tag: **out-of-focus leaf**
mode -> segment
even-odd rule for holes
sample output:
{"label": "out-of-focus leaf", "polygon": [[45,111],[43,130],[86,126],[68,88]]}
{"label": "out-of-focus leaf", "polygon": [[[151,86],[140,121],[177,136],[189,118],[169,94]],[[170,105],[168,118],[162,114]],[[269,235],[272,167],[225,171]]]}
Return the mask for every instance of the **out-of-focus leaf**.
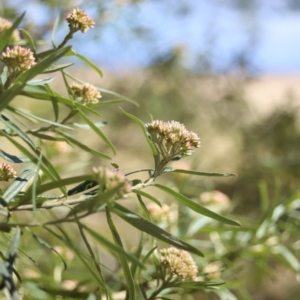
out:
{"label": "out-of-focus leaf", "polygon": [[34,41],[29,32],[27,32],[24,28],[20,28],[19,30],[26,38],[29,46],[34,52],[35,50],[35,45]]}
{"label": "out-of-focus leaf", "polygon": [[159,227],[150,222],[129,210],[117,203],[113,206],[112,211],[124,220],[130,224],[138,229],[151,235],[156,238],[176,247],[190,252],[196,254],[200,256],[204,256],[201,251],[194,247],[188,244],[173,236]]}
{"label": "out-of-focus leaf", "polygon": [[47,68],[42,72],[44,74],[51,73],[62,70],[66,68],[68,68],[68,67],[73,65],[73,63],[65,63],[67,64],[54,65]]}
{"label": "out-of-focus leaf", "polygon": [[[136,289],[130,267],[129,267],[127,259],[122,255],[119,252],[118,255],[122,268],[127,285],[127,287],[128,295],[129,299],[138,300],[137,298]],[[111,214],[108,207],[106,207],[106,215],[108,224],[112,234],[114,240],[117,245],[119,245],[125,252],[122,241],[119,235],[111,217]]]}
{"label": "out-of-focus leaf", "polygon": [[39,79],[31,80],[27,82],[27,85],[32,85],[34,86],[39,85],[44,85],[49,83],[53,81],[54,77],[50,77],[50,78]]}
{"label": "out-of-focus leaf", "polygon": [[188,289],[202,289],[206,287],[220,286],[221,285],[225,284],[225,282],[223,281],[216,281],[218,282],[210,281],[177,281],[179,282],[175,282],[173,286],[173,283],[172,286],[177,287]]}
{"label": "out-of-focus leaf", "polygon": [[84,56],[76,52],[72,49],[70,49],[67,54],[69,56],[74,56],[78,58],[88,65],[91,68],[97,72],[100,77],[103,77],[103,73],[102,72],[94,63]]}
{"label": "out-of-focus leaf", "polygon": [[133,263],[138,265],[139,267],[144,268],[144,267],[139,260],[132,255],[123,250],[120,246],[114,244],[105,238],[104,237],[88,227],[86,225],[82,224],[83,228],[96,240],[106,248],[110,251],[122,256],[123,257],[127,259],[129,261]]}
{"label": "out-of-focus leaf", "polygon": [[[73,123],[73,125],[81,129],[88,130],[92,129],[91,128],[88,124],[85,124]],[[107,122],[103,121],[105,122],[99,122],[93,124],[98,128],[103,127],[107,125]]]}
{"label": "out-of-focus leaf", "polygon": [[8,109],[21,116],[27,118],[29,117],[38,121],[44,122],[44,123],[52,125],[59,128],[62,128],[70,130],[75,130],[75,129],[69,126],[58,123],[53,121],[36,116],[27,111],[23,109],[18,108],[14,106],[10,105],[8,108]]}
{"label": "out-of-focus leaf", "polygon": [[6,190],[3,195],[3,197],[8,204],[22,189],[35,174],[36,173],[35,170],[27,169],[25,169],[25,170],[21,172],[15,180],[10,184]]}
{"label": "out-of-focus leaf", "polygon": [[180,173],[192,175],[204,176],[215,177],[229,177],[236,176],[235,174],[229,173],[223,173],[207,172],[195,171],[191,170],[177,169],[173,169],[169,167],[164,170],[164,173],[172,172],[176,173]]}
{"label": "out-of-focus leaf", "polygon": [[6,256],[6,260],[7,264],[6,266],[9,272],[12,273],[13,269],[13,268],[17,254],[19,243],[20,239],[21,231],[19,227],[16,227],[13,238],[10,245]]}
{"label": "out-of-focus leaf", "polygon": [[76,244],[69,241],[69,238],[63,237],[58,234],[54,231],[48,227],[45,226],[44,228],[53,235],[66,245],[70,249],[74,251],[79,259],[90,273],[96,280],[99,284],[100,287],[103,288],[104,292],[107,288],[105,282],[103,282],[102,278],[98,276],[92,268],[90,262],[87,262],[87,258],[86,257],[79,248]]}
{"label": "out-of-focus leaf", "polygon": [[111,157],[105,154],[87,146],[81,143],[80,142],[69,135],[58,130],[56,132],[62,136],[69,142],[72,144],[73,144],[85,151],[90,153],[96,156],[107,159],[111,159]]}
{"label": "out-of-focus leaf", "polygon": [[27,227],[26,229],[37,242],[44,247],[48,249],[49,249],[57,254],[63,263],[64,267],[64,271],[65,270],[67,269],[67,265],[65,261],[61,255],[54,249],[56,248],[54,248],[44,240],[39,237],[34,233],[30,230],[31,229]]}
{"label": "out-of-focus leaf", "polygon": [[0,150],[0,157],[4,158],[7,161],[14,163],[23,163],[32,161],[27,157],[25,156],[18,156],[12,155],[6,152],[1,149]]}
{"label": "out-of-focus leaf", "polygon": [[115,148],[111,142],[101,131],[94,123],[90,121],[90,120],[83,112],[79,110],[78,112],[81,119],[87,123],[91,128],[106,144],[112,151],[115,155],[116,153],[116,152]]}
{"label": "out-of-focus leaf", "polygon": [[156,149],[153,143],[149,137],[145,124],[139,119],[133,115],[128,113],[124,110],[121,108],[120,108],[123,113],[138,124],[141,128],[144,134],[149,145],[154,156],[156,156],[158,154]]}
{"label": "out-of-focus leaf", "polygon": [[206,216],[223,223],[228,225],[241,226],[238,222],[231,220],[216,213],[208,209],[196,202],[191,200],[183,195],[165,186],[158,184],[154,184],[152,185],[164,191],[175,198],[176,199],[185,206],[188,207],[198,213]]}
{"label": "out-of-focus leaf", "polygon": [[[1,114],[0,115],[0,121],[4,124],[11,130],[15,133],[24,141],[33,149],[37,148],[36,147],[32,140],[28,137],[28,135],[21,130],[18,126],[8,119],[5,115]],[[1,131],[0,134],[1,136]],[[3,130],[2,131],[3,133]]]}
{"label": "out-of-focus leaf", "polygon": [[4,66],[3,70],[0,77],[0,85],[1,91],[3,91],[5,83],[7,82],[7,78],[9,74],[7,66]]}
{"label": "out-of-focus leaf", "polygon": [[49,88],[48,85],[40,86],[34,86],[26,85],[20,93],[20,94],[31,98],[32,99],[44,100],[53,102],[52,103],[53,109],[55,115],[55,119],[57,122],[58,116],[58,103],[64,104],[66,106],[72,109],[73,109],[73,107],[74,101],[73,101],[62,96],[56,93]]}
{"label": "out-of-focus leaf", "polygon": [[132,192],[139,195],[147,198],[151,200],[159,206],[161,207],[161,205],[162,207],[161,202],[151,195],[141,190],[139,190],[133,189]]}
{"label": "out-of-focus leaf", "polygon": [[0,36],[0,52],[2,52],[6,45],[9,44],[9,41],[12,34],[17,27],[18,27],[22,20],[25,14],[26,13],[24,13],[19,16],[21,17],[18,17],[11,27],[2,34]]}

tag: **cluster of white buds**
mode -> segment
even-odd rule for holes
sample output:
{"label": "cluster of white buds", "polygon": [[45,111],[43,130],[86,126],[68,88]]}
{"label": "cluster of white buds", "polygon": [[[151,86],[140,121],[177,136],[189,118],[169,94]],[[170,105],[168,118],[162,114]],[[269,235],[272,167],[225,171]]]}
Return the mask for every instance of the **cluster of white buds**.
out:
{"label": "cluster of white buds", "polygon": [[160,223],[165,222],[169,224],[170,224],[174,223],[177,219],[177,211],[171,208],[172,207],[164,203],[160,208],[160,206],[152,202],[151,202],[147,204],[147,208],[151,216],[155,221]]}
{"label": "cluster of white buds", "polygon": [[149,137],[152,141],[163,161],[167,163],[172,160],[177,160],[183,157],[191,155],[193,148],[200,148],[200,139],[196,133],[187,130],[184,125],[176,121],[165,122],[156,120],[145,125],[149,134]]}
{"label": "cluster of white buds", "polygon": [[86,12],[78,8],[74,8],[66,17],[66,21],[68,22],[69,27],[72,32],[75,32],[79,30],[83,32],[84,33],[86,33],[88,29],[92,28],[96,25],[95,24],[94,20],[87,15]]}
{"label": "cluster of white buds", "polygon": [[76,101],[81,103],[84,105],[95,104],[99,102],[99,98],[101,98],[102,97],[100,93],[97,89],[97,88],[92,85],[88,83],[84,84],[81,84],[73,83],[70,88]]}
{"label": "cluster of white buds", "polygon": [[10,74],[14,74],[16,75],[23,71],[30,69],[32,66],[36,64],[35,62],[34,53],[29,49],[17,45],[11,48],[7,48],[5,52],[3,53],[1,58],[8,68]]}
{"label": "cluster of white buds", "polygon": [[100,167],[98,168],[94,167],[93,170],[95,178],[96,181],[101,185],[103,185],[105,191],[108,191],[113,189],[119,186],[119,188],[117,192],[116,193],[117,197],[119,198],[131,192],[132,187],[130,183],[126,178],[121,172],[108,169],[109,168]]}
{"label": "cluster of white buds", "polygon": [[10,179],[18,177],[16,172],[11,165],[6,163],[2,163],[0,166],[0,181],[8,181]]}
{"label": "cluster of white buds", "polygon": [[160,250],[161,255],[160,259],[161,263],[167,267],[171,272],[173,274],[184,280],[190,280],[195,281],[197,280],[198,268],[195,262],[191,256],[187,251],[181,250],[178,249],[173,247],[168,247],[170,248],[165,248]]}

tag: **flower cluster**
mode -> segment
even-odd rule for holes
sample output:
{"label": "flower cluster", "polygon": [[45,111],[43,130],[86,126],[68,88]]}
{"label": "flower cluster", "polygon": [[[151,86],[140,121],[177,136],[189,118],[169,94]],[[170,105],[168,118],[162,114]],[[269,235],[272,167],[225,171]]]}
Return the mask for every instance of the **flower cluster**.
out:
{"label": "flower cluster", "polygon": [[198,268],[195,263],[195,262],[191,256],[187,251],[177,249],[173,247],[169,247],[171,248],[165,248],[160,250],[161,256],[160,260],[162,264],[166,266],[170,269],[171,273],[176,275],[180,278],[195,281],[197,280]]}
{"label": "flower cluster", "polygon": [[206,280],[208,280],[219,279],[221,276],[221,272],[219,264],[215,263],[210,263],[204,267],[203,271],[205,275]]}
{"label": "flower cluster", "polygon": [[221,209],[226,209],[230,207],[230,200],[228,196],[220,191],[214,190],[215,191],[205,192],[201,193],[199,197],[201,203],[210,205],[214,205],[220,208]]}
{"label": "flower cluster", "polygon": [[[0,17],[0,35],[12,27],[12,22],[4,18]],[[10,42],[15,42],[20,40],[20,35],[18,30],[14,30],[10,38]]]}
{"label": "flower cluster", "polygon": [[151,202],[147,204],[147,208],[151,216],[154,220],[158,222],[163,222],[172,223],[177,220],[177,215],[176,211],[172,210],[170,206],[166,204],[163,204],[162,207],[161,207],[156,204],[152,202]]}
{"label": "flower cluster", "polygon": [[158,152],[163,158],[165,162],[172,160],[177,160],[184,156],[188,156],[192,154],[192,148],[200,148],[200,139],[196,133],[187,130],[184,125],[176,121],[165,122],[156,120],[145,125],[147,129],[151,139],[155,146]]}
{"label": "flower cluster", "polygon": [[15,74],[15,75],[21,72],[30,69],[34,64],[35,66],[35,60],[33,52],[29,49],[17,45],[11,48],[7,48],[5,52],[2,55],[2,60],[7,66],[11,74]]}
{"label": "flower cluster", "polygon": [[94,167],[93,170],[95,176],[95,180],[100,184],[104,184],[103,185],[106,191],[111,190],[119,186],[119,188],[117,192],[116,193],[117,197],[119,198],[131,192],[131,185],[128,181],[125,176],[118,171],[109,170],[109,169],[103,167],[99,167],[99,168]]}
{"label": "flower cluster", "polygon": [[86,33],[89,28],[93,28],[95,24],[94,20],[87,15],[86,12],[78,8],[75,8],[67,15],[66,20],[68,22],[70,30],[73,32],[80,30],[84,33]]}
{"label": "flower cluster", "polygon": [[98,103],[100,98],[102,97],[99,91],[94,86],[89,84],[90,83],[82,84],[73,83],[70,88],[76,100],[77,101],[83,104],[83,105],[94,104]]}
{"label": "flower cluster", "polygon": [[8,181],[10,179],[15,178],[17,177],[17,173],[14,170],[12,166],[6,163],[2,163],[0,166],[0,181]]}

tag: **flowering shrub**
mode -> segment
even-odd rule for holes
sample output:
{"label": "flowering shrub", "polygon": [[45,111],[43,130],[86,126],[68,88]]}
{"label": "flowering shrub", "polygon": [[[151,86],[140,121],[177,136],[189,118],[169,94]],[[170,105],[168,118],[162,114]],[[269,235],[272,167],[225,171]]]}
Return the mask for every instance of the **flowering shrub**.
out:
{"label": "flowering shrub", "polygon": [[[95,26],[95,22],[81,9],[75,8],[66,17],[69,29],[62,43],[42,52],[28,32],[21,41],[18,37],[18,28],[23,15],[13,23],[0,18],[0,47],[3,66],[0,83],[1,138],[13,146],[13,150],[1,144],[0,158],[7,161],[0,166],[0,180],[7,182],[1,191],[0,206],[1,220],[0,229],[6,238],[2,246],[7,248],[7,254],[2,256],[0,274],[2,278],[1,288],[6,290],[7,299],[121,299],[166,299],[175,294],[183,299],[187,295],[197,297],[199,292],[205,293],[212,288],[218,297],[230,293],[222,278],[223,270],[230,269],[230,262],[235,259],[232,249],[226,249],[227,244],[234,243],[236,251],[253,252],[261,251],[261,241],[266,239],[275,256],[276,249],[283,246],[280,241],[271,237],[278,228],[268,231],[266,226],[272,228],[283,214],[287,214],[295,208],[292,204],[268,218],[257,228],[236,229],[241,225],[237,222],[218,213],[230,212],[230,199],[220,192],[206,192],[193,198],[192,192],[187,196],[169,179],[171,174],[181,174],[193,176],[231,177],[235,174],[207,172],[172,168],[171,163],[192,155],[194,150],[200,147],[200,137],[179,122],[156,120],[146,123],[121,108],[121,112],[140,127],[149,146],[155,165],[151,168],[123,173],[120,166],[114,163],[108,168],[102,161],[112,159],[109,155],[89,146],[86,140],[91,136],[84,133],[83,138],[78,138],[77,131],[88,130],[96,135],[103,147],[116,154],[115,146],[101,129],[107,123],[91,121],[93,116],[101,117],[97,109],[114,101],[99,101],[109,95],[118,96],[117,102],[127,101],[134,105],[134,101],[74,77],[68,71],[71,63],[58,64],[58,60],[72,56],[83,61],[101,77],[103,73],[95,64],[66,45],[77,31],[85,33]],[[101,159],[101,164],[91,166],[91,160],[85,159],[90,171],[85,175],[78,155],[69,165],[62,159],[61,166],[57,161],[65,155],[76,155],[79,149],[90,157]],[[33,104],[33,111],[20,107],[18,99],[51,103],[51,113],[47,109],[47,116],[39,115],[39,111]],[[61,74],[67,95],[63,95],[51,87],[52,77],[47,77],[49,73]],[[131,238],[138,231],[138,243],[133,247],[127,247],[126,239],[120,232],[125,229]],[[112,264],[103,254],[104,249],[114,257]],[[144,191],[149,187],[156,190],[160,196]],[[146,179],[130,177],[141,173],[146,174]],[[57,147],[58,143],[65,143],[68,149]],[[96,226],[88,222],[96,215]],[[219,208],[212,210],[208,205],[212,203]],[[172,201],[177,203],[169,205],[164,201]],[[294,256],[292,251],[285,258]],[[102,226],[103,219],[107,226]]]}

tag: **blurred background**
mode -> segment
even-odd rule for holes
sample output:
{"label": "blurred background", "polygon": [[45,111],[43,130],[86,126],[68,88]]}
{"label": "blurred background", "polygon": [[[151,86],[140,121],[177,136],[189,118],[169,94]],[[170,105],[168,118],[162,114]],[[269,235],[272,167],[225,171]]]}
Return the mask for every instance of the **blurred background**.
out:
{"label": "blurred background", "polygon": [[[146,122],[151,121],[151,117],[165,121],[174,120],[184,123],[187,129],[194,131],[200,136],[203,145],[191,157],[184,160],[180,166],[203,171],[236,173],[238,177],[231,179],[191,179],[190,184],[199,193],[211,190],[220,190],[230,197],[235,213],[256,221],[260,213],[260,186],[264,185],[268,191],[270,201],[283,201],[300,192],[300,129],[299,118],[300,96],[300,0],[217,0],[205,1],[183,0],[139,0],[82,1],[13,0],[1,2],[1,15],[12,20],[22,12],[26,11],[24,26],[36,39],[50,40],[54,21],[59,15],[61,24],[58,28],[54,40],[58,45],[68,31],[64,18],[71,8],[78,6],[96,20],[96,28],[85,34],[76,34],[72,43],[75,50],[92,60],[103,70],[104,75],[102,79],[79,63],[71,71],[79,78],[103,88],[118,92],[138,102],[139,108],[129,104],[119,104],[126,110]],[[108,125],[104,130],[115,145],[118,153],[114,160],[125,173],[152,166],[152,159],[142,134],[135,124],[121,113],[117,106],[105,106],[101,112]],[[285,278],[279,277],[279,273],[257,291],[251,282],[252,299],[298,299],[295,292],[297,283],[291,273],[286,273]],[[106,150],[95,139],[88,137],[86,142],[101,150]],[[60,89],[59,80],[54,81],[54,85]],[[91,160],[95,164],[105,164],[105,162]]]}

